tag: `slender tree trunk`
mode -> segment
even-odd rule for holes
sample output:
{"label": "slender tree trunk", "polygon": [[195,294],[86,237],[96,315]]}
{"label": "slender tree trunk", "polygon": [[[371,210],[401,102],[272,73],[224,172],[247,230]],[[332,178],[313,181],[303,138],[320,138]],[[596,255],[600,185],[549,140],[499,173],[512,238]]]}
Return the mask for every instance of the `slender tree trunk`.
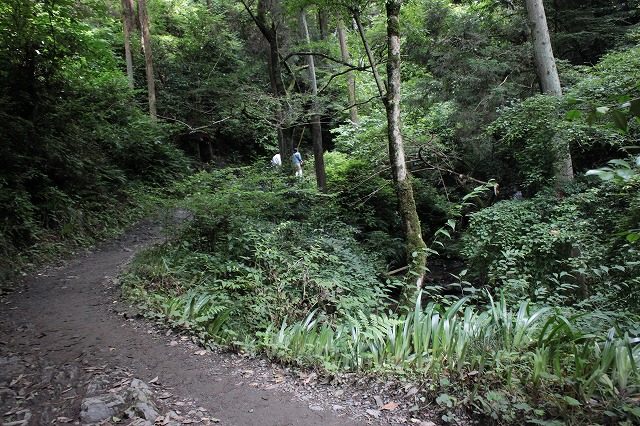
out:
{"label": "slender tree trunk", "polygon": [[553,52],[544,8],[542,0],[526,0],[526,2],[534,50],[534,57],[541,86],[543,93],[555,96],[562,96],[562,90]]}
{"label": "slender tree trunk", "polygon": [[328,12],[326,8],[320,8],[317,15],[318,15],[318,25],[321,37],[322,38],[324,39],[327,35],[329,31],[329,16]]}
{"label": "slender tree trunk", "polygon": [[[526,0],[527,9],[532,37],[536,67],[543,93],[552,96],[562,96],[562,90],[551,43],[544,6],[542,0]],[[572,181],[574,176],[569,144],[563,141],[558,148],[558,160],[559,166],[556,177],[559,182],[567,182]]]}
{"label": "slender tree trunk", "polygon": [[[349,71],[346,75],[348,90],[348,99],[350,107],[350,119],[352,123],[358,125],[359,123],[358,110],[356,103],[355,80],[351,71]],[[338,35],[341,52],[344,63],[350,64],[350,57],[346,42],[346,34],[342,20],[339,20],[338,25]]]}
{"label": "slender tree trunk", "polygon": [[389,155],[400,213],[404,225],[409,271],[407,275],[411,281],[410,285],[406,286],[400,299],[401,304],[410,305],[415,302],[415,293],[422,285],[426,268],[427,256],[426,245],[422,237],[421,224],[418,216],[409,173],[406,164],[401,126],[400,109],[400,94],[401,84],[400,73],[401,67],[399,21],[399,16],[401,5],[401,0],[388,0],[386,4],[387,20],[387,37],[388,49],[387,76],[388,92],[384,91],[384,86],[377,70],[375,60],[364,35],[364,30],[360,21],[359,13],[353,12],[359,33],[370,61],[377,86],[386,109],[388,130]]}
{"label": "slender tree trunk", "polygon": [[388,50],[387,73],[388,90],[386,101],[389,151],[401,216],[404,224],[407,242],[408,260],[410,262],[409,277],[415,279],[414,283],[406,288],[404,294],[405,302],[412,304],[415,300],[415,292],[421,288],[426,266],[427,256],[426,245],[422,237],[421,224],[418,216],[409,173],[406,165],[400,116],[401,62],[400,49],[399,16],[402,0],[388,0],[386,4],[387,18],[387,34]]}
{"label": "slender tree trunk", "polygon": [[134,90],[134,83],[133,64],[131,48],[130,37],[133,26],[133,22],[132,18],[133,14],[133,3],[129,0],[122,0],[122,16],[123,22],[124,42],[127,76],[130,89]]}
{"label": "slender tree trunk", "polygon": [[153,68],[153,60],[150,41],[149,23],[146,5],[146,0],[138,0],[138,10],[141,27],[142,40],[142,44],[145,57],[145,64],[148,92],[149,108],[150,116],[152,121],[157,121],[157,116],[156,101],[155,84]]}
{"label": "slender tree trunk", "polygon": [[351,10],[353,17],[356,23],[360,37],[363,43],[363,46],[365,50],[370,64],[371,64],[372,70],[379,94],[384,103],[386,94],[384,86],[381,78],[378,72],[376,62],[372,52],[365,34],[363,26],[361,22],[360,11],[356,9]]}
{"label": "slender tree trunk", "polygon": [[[314,158],[314,165],[317,184],[318,189],[322,192],[326,192],[326,172],[324,162],[324,155],[320,117],[318,110],[317,97],[317,83],[314,58],[313,55],[307,55],[306,59],[308,67],[308,73],[312,92],[311,109],[311,119],[312,135]],[[300,15],[303,36],[309,46],[311,42],[304,10]]]}
{"label": "slender tree trunk", "polygon": [[266,16],[267,12],[264,0],[259,0],[257,6],[257,13],[254,14],[248,4],[243,1],[243,5],[269,45],[268,61],[269,69],[269,74],[273,95],[279,102],[279,104],[274,112],[277,122],[277,130],[279,146],[282,162],[283,169],[292,173],[294,169],[293,160],[293,129],[285,125],[286,103],[282,101],[287,98],[287,93],[284,82],[282,78],[282,66],[278,44],[278,40],[277,27],[275,23],[268,24]]}

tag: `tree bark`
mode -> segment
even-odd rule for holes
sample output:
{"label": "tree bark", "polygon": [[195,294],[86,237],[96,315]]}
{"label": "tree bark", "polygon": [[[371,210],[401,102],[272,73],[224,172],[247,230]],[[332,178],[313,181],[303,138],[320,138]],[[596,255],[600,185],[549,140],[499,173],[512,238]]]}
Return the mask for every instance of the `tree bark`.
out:
{"label": "tree bark", "polygon": [[317,15],[318,15],[318,26],[320,33],[321,38],[325,38],[328,34],[329,30],[329,14],[326,8],[320,8]]}
{"label": "tree bark", "polygon": [[279,151],[281,156],[283,169],[289,172],[293,173],[294,168],[293,161],[293,128],[284,125],[286,110],[285,102],[281,101],[287,97],[287,93],[282,76],[282,65],[278,42],[277,26],[274,22],[268,23],[266,6],[264,0],[258,0],[257,13],[254,14],[248,4],[244,0],[242,3],[263,36],[269,45],[268,60],[269,76],[273,94],[275,98],[279,101],[274,113],[277,123],[277,130],[279,147]]}
{"label": "tree bark", "polygon": [[[349,71],[346,75],[348,90],[348,99],[350,107],[350,119],[352,123],[358,125],[359,123],[358,110],[356,103],[355,80],[351,71]],[[346,42],[346,34],[342,20],[339,20],[338,25],[338,34],[340,47],[343,60],[346,64],[350,64],[350,57]]]}
{"label": "tree bark", "polygon": [[[311,106],[311,123],[314,158],[314,164],[317,186],[320,191],[326,193],[326,172],[324,162],[324,155],[320,117],[318,110],[317,97],[317,83],[314,59],[313,55],[307,55],[306,59],[308,67],[308,74],[310,82],[312,95]],[[311,42],[304,10],[300,15],[303,36],[309,46]]]}
{"label": "tree bark", "polygon": [[130,38],[133,25],[133,4],[131,0],[122,0],[122,14],[123,24],[124,42],[127,76],[130,89],[133,90],[134,86],[133,61],[132,56]]}
{"label": "tree bark", "polygon": [[421,224],[418,216],[409,173],[406,164],[401,126],[400,109],[401,102],[400,95],[401,84],[400,73],[401,69],[399,16],[402,0],[388,0],[386,4],[387,20],[387,46],[388,50],[387,73],[388,92],[384,91],[384,86],[377,70],[376,63],[365,36],[358,11],[352,11],[358,30],[371,65],[378,89],[386,110],[389,153],[392,172],[399,205],[399,211],[404,225],[407,254],[409,284],[403,290],[400,300],[400,304],[410,306],[415,302],[416,291],[421,288],[426,270],[427,254],[426,245],[422,237]]}
{"label": "tree bark", "polygon": [[151,49],[150,38],[149,24],[146,4],[146,0],[137,0],[138,4],[138,10],[141,27],[141,32],[142,44],[145,57],[145,64],[147,83],[149,108],[150,116],[152,121],[157,121],[157,116],[156,101],[155,84],[153,68],[153,58]]}
{"label": "tree bark", "polygon": [[426,268],[427,254],[426,245],[422,237],[421,224],[418,216],[409,173],[406,164],[401,126],[400,108],[401,104],[400,92],[401,88],[401,80],[400,76],[401,68],[399,21],[399,16],[402,0],[388,0],[386,4],[387,20],[387,41],[388,45],[387,84],[388,90],[385,103],[387,114],[389,152],[399,205],[400,213],[405,227],[408,261],[410,266],[408,276],[413,280],[412,285],[406,286],[403,297],[404,302],[410,304],[415,302],[416,291],[421,288]]}
{"label": "tree bark", "polygon": [[[526,0],[527,9],[532,38],[537,73],[540,81],[541,89],[543,93],[551,96],[562,96],[562,90],[551,43],[544,6],[542,0]],[[569,144],[563,141],[558,148],[558,169],[556,173],[556,178],[560,183],[569,182],[573,180],[574,175]]]}

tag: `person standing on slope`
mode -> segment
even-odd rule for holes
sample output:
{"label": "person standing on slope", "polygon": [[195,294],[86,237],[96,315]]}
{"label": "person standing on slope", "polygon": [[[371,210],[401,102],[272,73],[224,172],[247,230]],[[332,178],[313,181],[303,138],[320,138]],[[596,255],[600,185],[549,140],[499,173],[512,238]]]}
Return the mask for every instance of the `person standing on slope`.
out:
{"label": "person standing on slope", "polygon": [[294,165],[295,175],[301,177],[303,176],[302,165],[303,165],[303,161],[300,153],[299,152],[298,148],[294,148],[293,151],[293,159]]}

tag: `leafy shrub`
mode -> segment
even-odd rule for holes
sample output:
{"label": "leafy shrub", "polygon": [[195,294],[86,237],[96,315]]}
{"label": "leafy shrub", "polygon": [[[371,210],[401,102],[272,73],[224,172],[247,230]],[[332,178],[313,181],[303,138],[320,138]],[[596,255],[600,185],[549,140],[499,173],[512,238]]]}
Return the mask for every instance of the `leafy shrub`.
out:
{"label": "leafy shrub", "polygon": [[137,288],[147,299],[147,304],[160,308],[151,295],[160,294],[164,298],[179,298],[196,287],[211,295],[216,304],[231,309],[225,326],[239,336],[250,336],[274,323],[279,323],[286,317],[296,321],[315,309],[331,317],[341,317],[357,310],[374,311],[386,303],[386,290],[377,277],[377,257],[365,251],[354,237],[356,233],[353,228],[326,214],[323,195],[306,189],[273,171],[248,167],[197,174],[187,179],[176,191],[193,193],[180,203],[191,216],[165,245],[152,249],[134,262],[128,281],[133,289]]}
{"label": "leafy shrub", "polygon": [[510,181],[521,182],[522,188],[533,193],[554,183],[556,160],[559,149],[558,128],[561,122],[563,114],[559,107],[559,98],[539,95],[527,99],[517,104],[501,108],[499,119],[498,117],[487,130],[503,143],[502,153],[506,164],[513,164],[518,175],[510,177]]}
{"label": "leafy shrub", "polygon": [[502,154],[506,167],[503,172],[508,181],[514,182],[532,195],[539,190],[553,184],[558,148],[567,143],[571,148],[574,170],[580,172],[617,156],[616,152],[626,145],[632,145],[637,139],[640,128],[630,120],[628,132],[621,132],[608,122],[599,120],[595,116],[588,125],[578,120],[567,120],[567,114],[576,108],[586,111],[593,110],[594,104],[606,109],[639,97],[639,89],[637,77],[633,71],[640,65],[640,50],[636,47],[604,56],[598,66],[583,69],[582,78],[566,90],[563,97],[534,96],[500,109],[499,116],[488,128],[489,133],[502,143]]}
{"label": "leafy shrub", "polygon": [[524,299],[562,305],[581,301],[605,310],[627,309],[637,303],[629,304],[637,287],[633,272],[638,261],[636,248],[628,240],[615,235],[633,225],[627,220],[637,216],[637,187],[629,184],[624,192],[612,185],[600,187],[576,188],[570,193],[542,193],[531,199],[501,201],[490,207],[473,214],[468,230],[463,238],[464,244],[463,254],[468,257],[470,274],[490,285],[497,291],[505,291],[512,302]]}

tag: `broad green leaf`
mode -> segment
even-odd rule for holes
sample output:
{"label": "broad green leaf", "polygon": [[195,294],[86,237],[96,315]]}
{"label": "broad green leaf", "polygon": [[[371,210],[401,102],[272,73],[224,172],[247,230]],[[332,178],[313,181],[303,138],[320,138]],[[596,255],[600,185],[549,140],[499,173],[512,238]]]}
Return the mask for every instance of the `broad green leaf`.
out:
{"label": "broad green leaf", "polygon": [[626,180],[632,178],[636,174],[633,170],[627,169],[617,169],[615,172],[617,176],[618,176]]}
{"label": "broad green leaf", "polygon": [[574,406],[580,406],[581,404],[579,401],[569,396],[564,396],[563,398],[569,405]]}
{"label": "broad green leaf", "polygon": [[628,123],[626,115],[620,111],[616,110],[612,111],[612,118],[615,126],[619,129],[625,132],[629,131],[628,130]]}
{"label": "broad green leaf", "polygon": [[579,110],[569,110],[566,115],[566,119],[571,120],[580,118],[582,116],[582,112]]}
{"label": "broad green leaf", "polygon": [[634,242],[640,239],[640,234],[633,232],[635,233],[630,233],[626,236],[626,240],[629,242]]}
{"label": "broad green leaf", "polygon": [[619,159],[614,159],[607,162],[610,164],[625,168],[626,169],[630,169],[631,167],[629,163],[627,161]]}
{"label": "broad green leaf", "polygon": [[596,169],[592,170],[588,170],[585,175],[593,175],[597,176],[601,179],[607,181],[614,179],[615,176],[609,168],[609,170],[601,169]]}

